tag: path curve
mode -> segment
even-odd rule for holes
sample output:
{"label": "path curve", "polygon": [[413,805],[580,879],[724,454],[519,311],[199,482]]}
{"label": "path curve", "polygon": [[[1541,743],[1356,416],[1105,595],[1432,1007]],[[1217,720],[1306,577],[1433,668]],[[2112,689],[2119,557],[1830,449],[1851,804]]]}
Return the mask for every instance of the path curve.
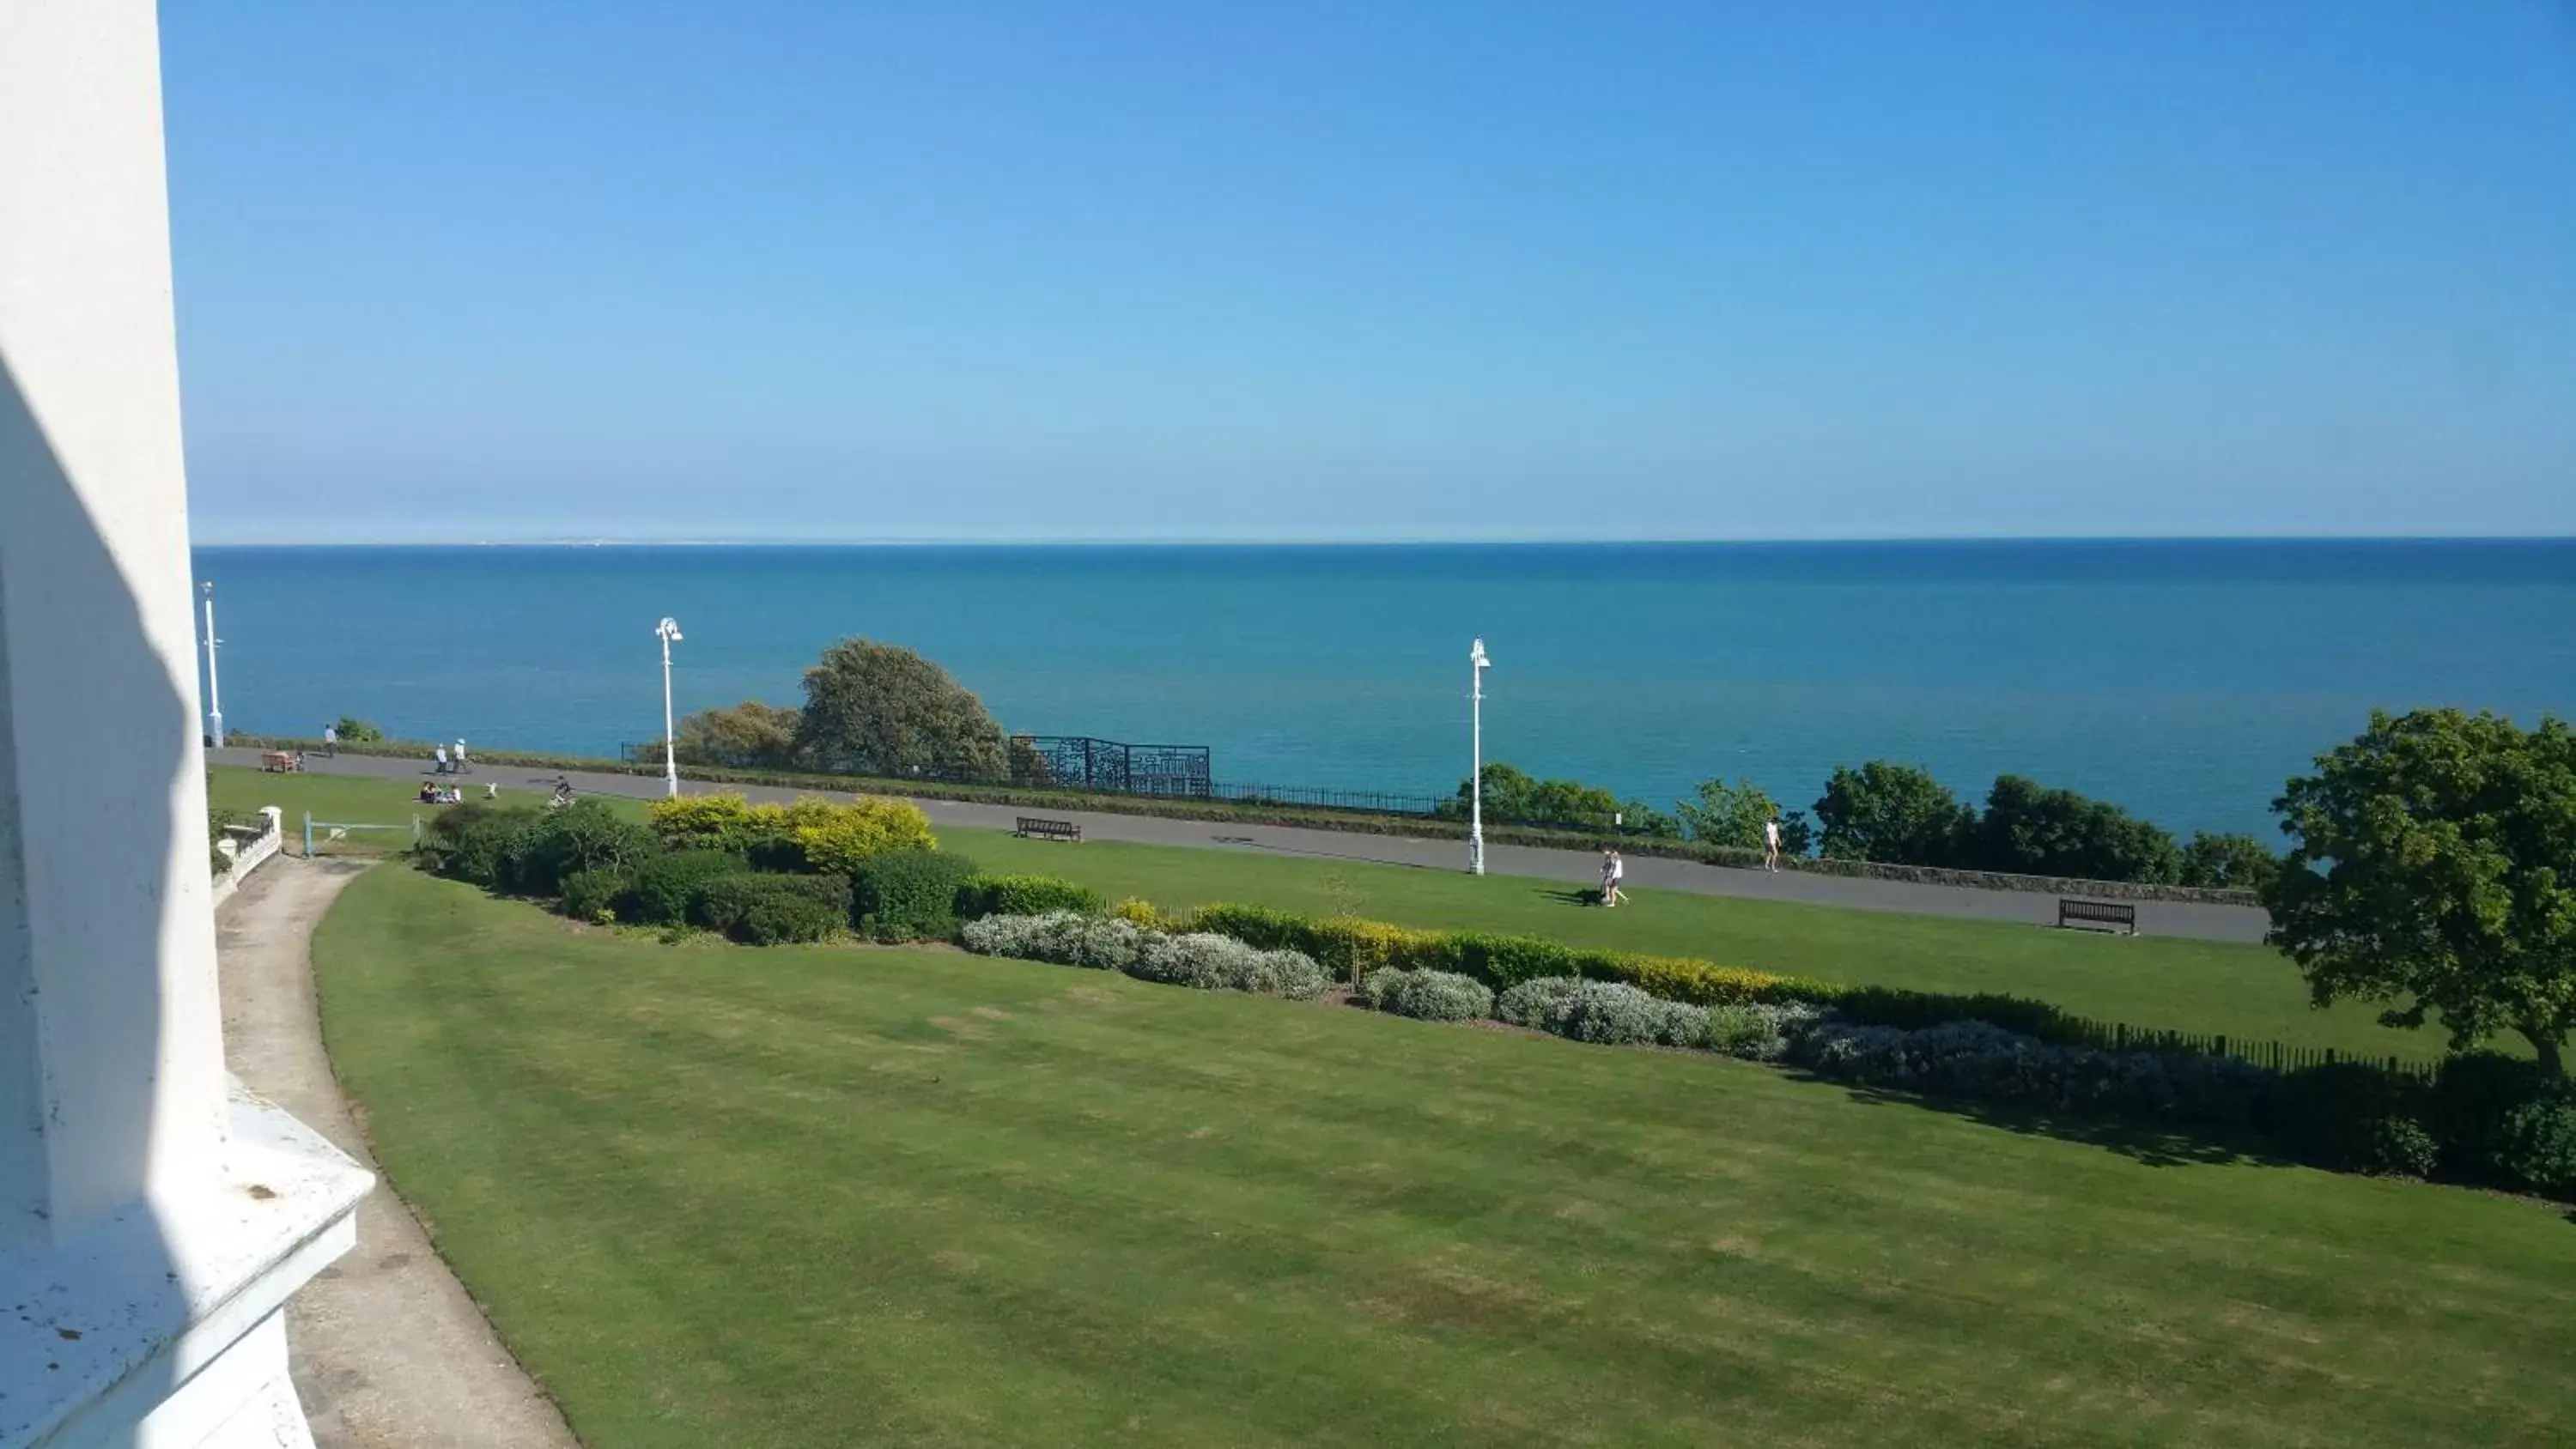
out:
{"label": "path curve", "polygon": [[[2047,893],[1988,889],[1786,871],[1775,874],[1642,854],[1627,861],[1630,885],[1862,910],[1943,916],[2054,926],[2058,897]],[[1086,838],[1299,855],[1454,871],[1464,866],[1464,842],[1306,828],[1050,809],[1045,813],[1081,822]],[[2182,902],[2134,901],[2142,934],[2246,943],[2263,941],[2270,919],[2259,907]],[[1589,852],[1496,844],[1489,846],[1488,863],[1493,873],[1585,884],[1597,882],[1599,858]],[[309,761],[314,772],[368,776],[417,784],[430,770],[417,759],[345,755]],[[1019,811],[1012,807],[923,799],[916,802],[935,824],[1010,830]],[[516,799],[541,796],[558,777],[558,771],[485,765],[467,783],[471,788],[494,782]],[[664,785],[653,777],[574,771],[568,776],[581,792],[659,799]],[[811,792],[759,786],[698,786],[742,792],[754,800],[786,800]],[[212,752],[218,764],[257,765],[259,752],[235,749]]]}
{"label": "path curve", "polygon": [[[319,1449],[579,1449],[558,1411],[515,1362],[433,1247],[417,1220],[391,1189],[380,1186],[357,1210],[357,1247],[291,1300],[288,1318],[293,1374]],[[310,957],[311,930],[363,863],[280,856],[255,871],[217,914],[227,1063],[235,1074],[371,1169],[376,1165],[336,1081],[320,1037]]]}

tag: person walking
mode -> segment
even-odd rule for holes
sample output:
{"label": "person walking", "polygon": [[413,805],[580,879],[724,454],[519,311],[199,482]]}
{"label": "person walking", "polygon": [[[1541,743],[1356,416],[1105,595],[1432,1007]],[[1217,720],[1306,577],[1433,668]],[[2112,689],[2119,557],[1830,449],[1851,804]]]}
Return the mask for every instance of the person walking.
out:
{"label": "person walking", "polygon": [[1613,864],[1613,849],[1605,845],[1601,850],[1599,900],[1606,909],[1616,904],[1616,885]]}
{"label": "person walking", "polygon": [[1775,814],[1764,823],[1764,862],[1766,871],[1778,873],[1781,854],[1781,824]]}
{"label": "person walking", "polygon": [[466,743],[460,738],[454,744],[451,755],[454,771],[458,774],[470,773],[467,761]]}
{"label": "person walking", "polygon": [[444,743],[434,747],[433,757],[435,773],[442,776],[448,774],[450,770],[448,751]]}
{"label": "person walking", "polygon": [[338,739],[336,725],[326,725],[323,735],[324,752],[327,758],[336,758]]}

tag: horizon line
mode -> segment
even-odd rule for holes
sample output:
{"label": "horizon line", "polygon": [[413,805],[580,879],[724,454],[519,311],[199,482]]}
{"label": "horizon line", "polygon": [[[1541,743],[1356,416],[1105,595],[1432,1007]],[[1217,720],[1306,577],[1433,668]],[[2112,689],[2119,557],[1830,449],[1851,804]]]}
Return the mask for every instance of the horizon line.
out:
{"label": "horizon line", "polygon": [[1623,547],[1775,546],[1788,545],[1901,546],[1956,544],[2105,544],[2128,543],[2221,544],[2348,543],[2576,543],[2576,534],[2438,534],[2404,533],[2286,534],[2069,534],[1965,534],[1738,537],[1383,537],[1278,539],[1215,535],[1203,537],[910,537],[822,539],[535,536],[522,538],[405,540],[369,538],[277,540],[223,538],[189,542],[192,549],[249,549],[764,548],[1220,548]]}

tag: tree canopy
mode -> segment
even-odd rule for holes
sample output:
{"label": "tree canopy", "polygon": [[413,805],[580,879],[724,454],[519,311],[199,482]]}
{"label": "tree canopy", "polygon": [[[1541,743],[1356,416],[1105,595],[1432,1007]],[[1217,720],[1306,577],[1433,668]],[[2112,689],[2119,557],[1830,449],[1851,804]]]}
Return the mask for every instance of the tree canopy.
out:
{"label": "tree canopy", "polygon": [[[1489,822],[1631,833],[1668,838],[1681,834],[1675,819],[1635,801],[1622,801],[1606,789],[1569,780],[1540,780],[1503,761],[1484,763],[1481,772],[1483,814]],[[1462,779],[1455,796],[1438,807],[1434,813],[1451,819],[1466,819],[1470,812],[1470,782]]]}
{"label": "tree canopy", "polygon": [[1783,853],[1804,856],[1813,846],[1813,828],[1800,811],[1782,811],[1777,802],[1748,778],[1741,778],[1732,785],[1719,778],[1698,783],[1694,800],[1676,803],[1676,812],[1694,840],[1721,846],[1758,850],[1765,847],[1764,824],[1776,818],[1780,820]]}
{"label": "tree canopy", "polygon": [[957,683],[942,667],[903,647],[853,637],[830,646],[804,677],[806,703],[799,720],[795,744],[805,759],[825,770],[885,776],[920,776],[964,780],[998,780],[1006,774],[1003,732],[978,697]]}
{"label": "tree canopy", "polygon": [[[676,729],[675,750],[679,762],[742,769],[790,769],[798,763],[797,736],[802,717],[796,708],[774,706],[748,699],[735,707],[707,709],[683,718]],[[650,756],[658,759],[658,748]]]}
{"label": "tree canopy", "polygon": [[2364,734],[2318,758],[2316,774],[2292,779],[2274,806],[2293,845],[2277,882],[2266,894],[2273,922],[2269,940],[2296,960],[2320,1005],[2342,998],[2395,1002],[2382,1021],[2416,1027],[2438,1011],[2457,1050],[2506,1030],[2528,1039],[2545,1070],[2563,1077],[2565,1040],[2576,1023],[2576,731],[2551,716],[2530,732],[2497,715],[2442,709],[2392,717],[2375,711]]}
{"label": "tree canopy", "polygon": [[1821,852],[1828,857],[1917,866],[1959,865],[1971,849],[1977,818],[1974,811],[1923,767],[1871,760],[1858,767],[1836,766],[1814,809],[1822,829]]}
{"label": "tree canopy", "polygon": [[2090,799],[2070,790],[2047,788],[2020,776],[2004,775],[1995,781],[1976,831],[1976,861],[1983,869],[2039,875],[2117,881],[2174,882],[2180,873],[2180,850],[2170,833],[2107,802]]}

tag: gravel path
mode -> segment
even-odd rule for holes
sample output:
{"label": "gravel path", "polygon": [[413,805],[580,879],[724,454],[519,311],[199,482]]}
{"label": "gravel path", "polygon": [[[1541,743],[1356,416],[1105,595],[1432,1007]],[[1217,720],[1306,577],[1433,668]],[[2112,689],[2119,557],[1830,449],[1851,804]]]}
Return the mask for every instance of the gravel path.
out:
{"label": "gravel path", "polygon": [[[2054,895],[1710,866],[1695,862],[1640,856],[1628,860],[1628,882],[1635,886],[1877,911],[2054,925],[2057,899]],[[1459,841],[1117,814],[1049,811],[1048,816],[1076,819],[1089,839],[1260,851],[1448,870],[1463,869],[1465,845]],[[2168,902],[2137,902],[2139,928],[2142,934],[2248,943],[2262,941],[2269,919],[2260,908]],[[1491,844],[1487,866],[1494,873],[1584,884],[1598,882],[1598,857],[1585,852]],[[314,772],[417,781],[429,773],[424,761],[349,755],[309,761]],[[916,802],[938,824],[1010,830],[1018,811],[1010,807],[923,800]],[[544,793],[558,773],[484,764],[464,784],[477,796],[484,782],[497,782],[506,794]],[[649,777],[573,772],[576,789],[598,794],[658,799],[662,783]],[[785,800],[801,792],[759,787],[701,786],[741,791],[752,798]],[[257,765],[253,750],[212,751],[220,763]]]}
{"label": "gravel path", "polygon": [[[381,1187],[358,1208],[356,1251],[326,1269],[291,1302],[288,1321],[294,1377],[320,1449],[577,1449],[555,1406],[526,1377],[434,1249],[419,1223],[390,1189]],[[320,1039],[309,951],[312,928],[361,864],[280,856],[256,870],[218,914],[224,1028],[229,1066],[250,1088],[276,1101],[360,1162],[374,1167],[365,1139],[342,1096]]]}

